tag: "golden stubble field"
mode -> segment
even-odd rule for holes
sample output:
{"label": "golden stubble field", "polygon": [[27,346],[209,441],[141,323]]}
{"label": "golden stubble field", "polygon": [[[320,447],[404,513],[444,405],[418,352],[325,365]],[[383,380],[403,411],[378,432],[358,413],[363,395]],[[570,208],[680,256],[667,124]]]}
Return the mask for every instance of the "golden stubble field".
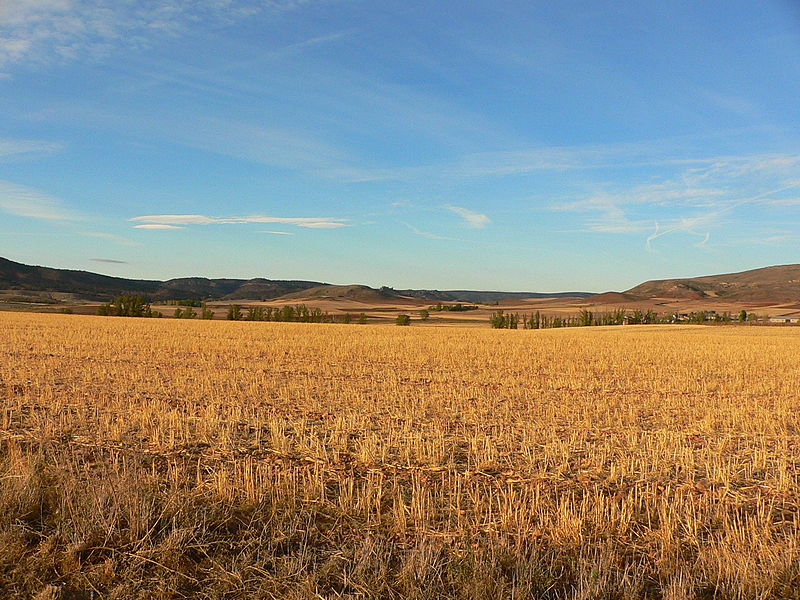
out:
{"label": "golden stubble field", "polygon": [[160,320],[0,313],[0,595],[4,598],[626,598],[800,598],[800,445],[800,330],[779,328],[664,326],[515,331],[481,329]]}

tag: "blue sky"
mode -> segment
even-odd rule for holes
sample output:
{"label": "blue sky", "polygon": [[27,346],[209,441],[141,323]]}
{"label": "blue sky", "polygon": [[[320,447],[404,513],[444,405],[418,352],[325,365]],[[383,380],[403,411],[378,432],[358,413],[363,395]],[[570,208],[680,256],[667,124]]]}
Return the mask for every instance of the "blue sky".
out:
{"label": "blue sky", "polygon": [[0,256],[23,262],[143,278],[188,276],[289,278],[389,286],[545,291],[626,289],[646,279],[718,273],[800,261],[800,6],[793,0],[627,2],[298,0],[16,0],[0,5]]}

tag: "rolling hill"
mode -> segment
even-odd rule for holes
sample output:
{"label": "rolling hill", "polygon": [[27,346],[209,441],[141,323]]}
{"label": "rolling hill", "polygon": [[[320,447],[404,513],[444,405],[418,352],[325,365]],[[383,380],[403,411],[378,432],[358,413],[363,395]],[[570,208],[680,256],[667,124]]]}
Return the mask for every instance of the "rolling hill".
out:
{"label": "rolling hill", "polygon": [[435,301],[446,301],[480,303],[488,303],[497,301],[533,298],[587,298],[593,296],[593,293],[583,292],[557,292],[551,293],[529,292],[478,291],[470,290],[420,290],[407,289],[403,290],[391,290],[392,292],[404,296]]}
{"label": "rolling hill", "polygon": [[45,296],[55,294],[68,295],[73,299],[91,301],[105,301],[122,294],[144,295],[153,301],[186,299],[199,300],[269,300],[278,298],[293,301],[320,299],[347,299],[369,303],[416,301],[486,303],[527,298],[590,298],[594,301],[631,301],[655,298],[698,300],[725,300],[745,302],[800,302],[800,264],[773,266],[740,272],[717,275],[647,281],[623,292],[609,292],[598,295],[585,292],[542,293],[463,290],[433,290],[374,288],[363,285],[338,285],[302,280],[273,280],[264,278],[242,279],[191,277],[170,279],[165,281],[128,279],[83,271],[27,265],[0,257],[0,290],[6,295],[24,293]]}
{"label": "rolling hill", "polygon": [[641,298],[714,299],[719,299],[750,302],[800,302],[800,264],[792,264],[767,267],[735,273],[689,278],[657,280],[648,281],[627,290],[625,294]]}
{"label": "rolling hill", "polygon": [[410,290],[395,290],[389,287],[373,288],[362,285],[335,285],[319,282],[296,280],[274,280],[262,278],[246,279],[212,279],[201,277],[176,278],[164,281],[127,279],[78,270],[59,269],[27,265],[0,257],[0,288],[6,295],[21,293],[47,295],[66,294],[77,300],[94,301],[106,301],[123,294],[144,295],[152,301],[177,300],[268,300],[279,298],[296,301],[310,299],[343,298],[365,302],[400,302],[418,299],[433,301],[478,302],[492,302],[514,298],[567,297],[589,297],[591,293],[579,292],[548,294],[529,292]]}
{"label": "rolling hill", "polygon": [[375,289],[364,285],[323,285],[282,296],[281,300],[301,300],[344,299],[367,303],[409,302],[409,298],[393,292],[386,288]]}
{"label": "rolling hill", "polygon": [[89,272],[27,265],[0,258],[0,289],[15,292],[22,291],[71,294],[83,300],[105,301],[122,294],[143,295],[153,300],[202,299],[270,299],[301,290],[323,285],[319,282],[287,280],[250,279],[212,279],[197,277],[171,279],[166,281],[150,280],[137,280],[108,276]]}

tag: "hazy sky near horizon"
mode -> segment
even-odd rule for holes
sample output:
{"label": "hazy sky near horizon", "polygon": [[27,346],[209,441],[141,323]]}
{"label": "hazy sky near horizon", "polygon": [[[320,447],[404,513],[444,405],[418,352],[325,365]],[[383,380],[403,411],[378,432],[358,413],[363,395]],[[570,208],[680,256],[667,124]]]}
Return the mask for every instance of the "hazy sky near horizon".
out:
{"label": "hazy sky near horizon", "polygon": [[21,262],[141,278],[190,276],[287,278],[391,286],[541,291],[626,289],[646,279],[711,274],[800,261],[800,3],[793,0],[584,1],[178,0],[0,0],[0,255]]}

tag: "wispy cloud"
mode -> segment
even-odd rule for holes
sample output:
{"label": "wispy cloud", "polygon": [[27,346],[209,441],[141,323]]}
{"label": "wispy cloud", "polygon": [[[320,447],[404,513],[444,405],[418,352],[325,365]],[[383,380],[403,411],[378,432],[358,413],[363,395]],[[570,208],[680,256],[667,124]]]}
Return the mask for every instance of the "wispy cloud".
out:
{"label": "wispy cloud", "polygon": [[497,178],[546,172],[595,171],[610,169],[633,169],[650,166],[679,164],[702,165],[715,160],[702,157],[696,158],[679,151],[680,141],[668,139],[635,143],[573,146],[544,146],[519,150],[467,153],[449,162],[411,167],[385,168],[370,169],[362,167],[335,169],[325,173],[332,177],[355,182],[402,179],[407,180],[421,178],[454,179]]}
{"label": "wispy cloud", "polygon": [[777,246],[782,246],[791,243],[796,243],[797,239],[797,236],[789,233],[772,235],[766,237],[756,238],[750,242],[756,245]]}
{"label": "wispy cloud", "polygon": [[683,218],[679,219],[669,226],[665,228],[661,228],[660,224],[656,221],[655,228],[655,232],[645,239],[645,249],[649,252],[654,252],[652,242],[661,237],[674,233],[681,232],[702,238],[703,240],[693,245],[697,247],[705,247],[710,239],[710,231],[701,231],[716,226],[719,214],[713,213],[691,218]]}
{"label": "wispy cloud", "polygon": [[114,259],[100,258],[92,258],[89,260],[96,262],[114,264],[130,264],[126,261],[123,261]]}
{"label": "wispy cloud", "polygon": [[24,61],[43,63],[55,63],[108,55],[117,46],[137,47],[146,46],[159,37],[179,35],[187,31],[201,19],[224,24],[251,17],[262,12],[283,12],[297,9],[308,2],[301,0],[198,0],[191,2],[176,0],[143,3],[126,0],[107,2],[100,0],[16,0],[3,3],[0,12],[0,68]]}
{"label": "wispy cloud", "polygon": [[446,208],[460,216],[464,221],[467,227],[474,228],[484,228],[492,221],[487,215],[471,211],[471,210],[462,207],[451,205],[447,205]]}
{"label": "wispy cloud", "polygon": [[[345,227],[349,226],[349,219],[328,217],[276,217],[264,215],[256,215],[240,217],[215,217],[193,214],[166,214],[162,215],[145,215],[131,218],[130,221],[148,225],[160,225],[159,229],[163,229],[165,225],[173,227],[189,225],[240,224],[265,223],[277,223],[315,229],[329,229]],[[133,227],[143,228],[140,224]]]}
{"label": "wispy cloud", "polygon": [[667,138],[628,143],[572,146],[546,146],[510,151],[467,153],[447,162],[409,167],[371,168],[361,166],[337,168],[323,171],[325,176],[350,182],[364,182],[386,180],[409,180],[428,179],[451,180],[499,178],[547,173],[580,173],[579,178],[593,177],[596,172],[602,176],[608,170],[624,172],[656,167],[665,172],[681,170],[701,184],[705,177],[725,176],[736,177],[800,167],[800,154],[728,155],[709,156],[692,149],[701,146],[703,139]]}
{"label": "wispy cloud", "polygon": [[294,235],[294,233],[290,232],[281,231],[265,230],[260,230],[256,232],[259,233],[265,234],[280,235]]}
{"label": "wispy cloud", "polygon": [[176,230],[185,229],[185,227],[174,225],[165,224],[159,223],[147,223],[145,224],[134,225],[133,227],[137,229],[154,230]]}
{"label": "wispy cloud", "polygon": [[16,216],[47,220],[62,221],[78,220],[77,216],[67,209],[59,198],[38,190],[11,182],[0,180],[0,210]]}
{"label": "wispy cloud", "polygon": [[118,112],[105,108],[74,104],[60,109],[61,115],[124,135],[150,139],[154,142],[166,142],[282,169],[299,170],[324,177],[347,181],[356,180],[346,177],[340,177],[335,173],[345,165],[358,162],[359,158],[333,141],[328,141],[320,132],[310,131],[306,125],[276,127],[268,126],[261,122],[215,115],[203,115],[203,128],[196,127],[196,121],[179,112],[165,112],[157,114],[131,112],[121,117]]}
{"label": "wispy cloud", "polygon": [[800,206],[800,197],[790,197],[792,198],[772,199],[765,201],[766,205],[779,207],[784,206]]}
{"label": "wispy cloud", "polygon": [[0,138],[0,159],[17,158],[27,158],[54,153],[62,149],[62,144],[54,142],[35,140],[20,140],[16,139]]}
{"label": "wispy cloud", "polygon": [[[621,185],[596,184],[597,190],[589,194],[582,194],[551,204],[551,210],[574,212],[585,216],[579,218],[583,231],[599,233],[634,234],[646,235],[644,245],[646,250],[654,252],[654,241],[669,235],[682,233],[699,238],[696,247],[707,248],[710,244],[712,230],[721,229],[730,221],[729,214],[740,208],[759,206],[761,210],[771,207],[794,206],[797,197],[786,194],[800,186],[800,155],[773,154],[766,155],[722,156],[700,159],[671,161],[673,175],[656,183]],[[584,183],[584,187],[592,187],[592,183]]]}
{"label": "wispy cloud", "polygon": [[462,239],[445,236],[435,234],[421,230],[414,226],[405,222],[401,222],[416,235],[424,237],[430,239],[438,240],[455,241],[463,241]]}

